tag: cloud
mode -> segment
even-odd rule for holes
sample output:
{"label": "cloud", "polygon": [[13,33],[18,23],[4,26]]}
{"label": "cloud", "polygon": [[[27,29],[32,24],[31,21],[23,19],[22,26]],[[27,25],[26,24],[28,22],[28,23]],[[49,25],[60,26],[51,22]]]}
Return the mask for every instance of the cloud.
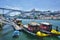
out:
{"label": "cloud", "polygon": [[22,7],[11,6],[8,5],[4,7],[6,8],[18,10],[22,10]]}
{"label": "cloud", "polygon": [[[18,7],[12,6],[7,6],[9,5],[5,6],[5,8],[10,9],[21,10],[23,9]],[[15,11],[10,13],[7,15],[14,16],[22,13],[16,11],[15,13]]]}

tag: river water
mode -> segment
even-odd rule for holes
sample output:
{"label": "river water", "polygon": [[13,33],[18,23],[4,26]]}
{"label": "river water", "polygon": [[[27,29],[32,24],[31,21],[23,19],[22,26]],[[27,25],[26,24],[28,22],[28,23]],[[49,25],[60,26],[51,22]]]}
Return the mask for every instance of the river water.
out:
{"label": "river water", "polygon": [[[0,31],[0,40],[59,40],[60,38],[60,37],[46,37],[42,38],[31,35],[27,33],[21,31],[19,34],[21,35],[17,38],[13,38],[12,36],[14,31],[11,25],[6,25],[2,28],[4,29]],[[60,28],[60,20],[40,20],[28,19],[22,19],[22,23],[25,24],[27,24],[32,21],[39,22],[37,23],[44,22],[49,22],[54,25],[58,25]],[[54,26],[53,28],[55,28]]]}

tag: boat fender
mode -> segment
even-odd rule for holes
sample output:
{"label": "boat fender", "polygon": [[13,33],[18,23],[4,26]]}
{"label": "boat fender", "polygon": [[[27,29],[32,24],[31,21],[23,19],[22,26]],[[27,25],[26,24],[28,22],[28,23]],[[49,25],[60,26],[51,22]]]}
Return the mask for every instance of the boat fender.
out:
{"label": "boat fender", "polygon": [[60,32],[57,33],[60,35]]}
{"label": "boat fender", "polygon": [[60,32],[56,31],[57,30],[53,30],[50,32],[58,35],[60,35]]}
{"label": "boat fender", "polygon": [[35,34],[38,36],[42,36],[41,32],[39,31]]}
{"label": "boat fender", "polygon": [[48,34],[42,33],[42,36],[48,36]]}
{"label": "boat fender", "polygon": [[57,34],[57,31],[53,29],[52,31],[51,29],[51,33],[53,33]]}
{"label": "boat fender", "polygon": [[35,34],[38,36],[44,37],[49,35],[48,34],[42,33],[39,31]]}

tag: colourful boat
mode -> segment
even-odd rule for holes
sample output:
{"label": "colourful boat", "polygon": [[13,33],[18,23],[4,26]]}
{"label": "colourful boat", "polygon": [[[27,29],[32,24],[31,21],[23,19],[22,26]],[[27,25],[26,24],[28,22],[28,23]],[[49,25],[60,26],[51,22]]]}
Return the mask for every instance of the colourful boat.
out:
{"label": "colourful boat", "polygon": [[56,31],[55,29],[52,29],[52,24],[45,22],[40,23],[32,22],[27,25],[24,25],[23,30],[28,33],[36,36],[41,37],[54,36],[60,36],[60,33],[56,27]]}

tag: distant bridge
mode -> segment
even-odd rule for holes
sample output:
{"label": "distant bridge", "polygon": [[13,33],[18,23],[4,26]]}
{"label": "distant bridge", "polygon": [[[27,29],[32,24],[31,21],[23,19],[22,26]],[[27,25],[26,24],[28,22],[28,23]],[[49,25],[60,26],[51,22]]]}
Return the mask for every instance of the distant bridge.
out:
{"label": "distant bridge", "polygon": [[4,10],[7,10],[10,11],[5,14],[9,13],[14,12],[26,13],[31,13],[35,12],[36,13],[40,13],[40,11],[36,11],[34,8],[32,11],[25,11],[13,9],[4,8],[0,8],[1,11],[2,9],[4,15]]}

